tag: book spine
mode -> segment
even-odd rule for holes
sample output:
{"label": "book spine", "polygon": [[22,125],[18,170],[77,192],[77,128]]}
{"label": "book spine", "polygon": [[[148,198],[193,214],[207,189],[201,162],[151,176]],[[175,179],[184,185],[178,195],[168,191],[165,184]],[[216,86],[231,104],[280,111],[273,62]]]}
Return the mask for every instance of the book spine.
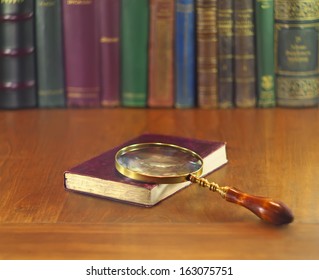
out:
{"label": "book spine", "polygon": [[220,108],[230,108],[234,107],[234,81],[233,77],[234,65],[233,51],[234,37],[234,17],[233,19],[234,13],[233,4],[234,0],[218,0],[217,5],[218,41],[218,104]]}
{"label": "book spine", "polygon": [[235,65],[234,69],[235,87],[235,106],[243,108],[256,107],[256,78],[255,55],[255,35],[254,12],[254,0],[235,0],[234,5],[234,59]]}
{"label": "book spine", "polygon": [[275,80],[274,51],[274,0],[256,0],[255,5],[255,12],[256,34],[256,54],[257,76],[257,101],[258,107],[275,107]]}
{"label": "book spine", "polygon": [[218,104],[218,93],[217,82],[218,76],[217,55],[217,0],[196,0],[196,16],[197,14],[196,23],[197,61],[197,103],[199,108],[217,108]]}
{"label": "book spine", "polygon": [[101,71],[101,105],[107,107],[118,106],[120,103],[120,36],[120,0],[104,0],[98,1],[99,7],[99,17],[100,37],[99,39],[101,55],[100,61]]}
{"label": "book spine", "polygon": [[175,72],[176,86],[175,90],[176,94],[175,99],[175,106],[178,108],[188,108],[196,106],[196,56],[195,43],[196,39],[195,22],[195,4],[194,0],[177,0],[175,9],[176,13],[176,19],[175,28],[176,32],[175,37]]}
{"label": "book spine", "polygon": [[170,0],[150,0],[150,23],[149,46],[149,70],[148,103],[149,107],[172,107],[174,104],[174,68],[173,64],[174,60],[174,27],[175,9],[174,2]]}
{"label": "book spine", "polygon": [[61,2],[56,0],[41,0],[39,1],[35,1],[35,12],[36,16],[35,29],[36,38],[35,42],[36,46],[37,85],[38,101],[38,107],[63,107],[65,104],[64,79],[63,54],[62,41],[61,10]]}
{"label": "book spine", "polygon": [[0,108],[7,109],[15,109],[33,107],[37,106],[36,89],[35,63],[34,28],[34,5],[33,0],[26,0],[24,1],[1,1],[0,4]]}
{"label": "book spine", "polygon": [[121,79],[121,100],[123,106],[132,107],[145,107],[147,103],[147,91],[148,69],[148,51],[149,7],[148,0],[121,0]]}
{"label": "book spine", "polygon": [[100,105],[100,78],[99,55],[98,30],[96,15],[96,0],[63,0],[63,23],[64,45],[65,71],[66,95],[67,107],[96,107]]}
{"label": "book spine", "polygon": [[275,60],[277,105],[281,106],[296,107],[309,107],[318,105],[319,80],[319,45],[318,41],[319,25],[319,0],[277,0],[275,3]]}

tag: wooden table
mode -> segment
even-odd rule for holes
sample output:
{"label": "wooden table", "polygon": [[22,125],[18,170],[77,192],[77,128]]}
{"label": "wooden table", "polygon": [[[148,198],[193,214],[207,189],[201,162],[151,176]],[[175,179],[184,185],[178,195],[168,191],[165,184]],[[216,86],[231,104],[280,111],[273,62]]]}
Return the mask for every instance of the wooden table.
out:
{"label": "wooden table", "polygon": [[[0,111],[0,259],[225,259],[319,259],[319,109],[255,109],[207,110],[119,109],[71,109]],[[63,172],[73,166],[144,132],[160,133],[227,142],[228,164],[206,178],[222,184],[230,185],[252,194],[272,197],[283,201],[291,208],[295,216],[294,223],[280,227],[264,223],[249,211],[237,205],[226,202],[217,195],[194,185],[183,190],[152,208],[144,208],[65,191],[63,184]]]}

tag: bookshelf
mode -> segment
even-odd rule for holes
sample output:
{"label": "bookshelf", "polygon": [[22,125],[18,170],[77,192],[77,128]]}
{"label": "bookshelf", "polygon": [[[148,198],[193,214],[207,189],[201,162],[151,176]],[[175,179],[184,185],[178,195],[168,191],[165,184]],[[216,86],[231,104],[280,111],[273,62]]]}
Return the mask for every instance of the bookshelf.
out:
{"label": "bookshelf", "polygon": [[39,1],[25,0],[22,5],[19,1],[1,1],[1,19],[0,47],[1,62],[0,89],[0,109],[10,109],[58,107],[70,108],[109,107],[135,107],[204,108],[215,109],[235,107],[247,108],[284,106],[291,107],[318,107],[319,82],[318,39],[319,10],[317,0],[244,0],[240,1],[226,0],[177,0],[173,3],[169,0],[91,0],[69,1],[43,0]]}

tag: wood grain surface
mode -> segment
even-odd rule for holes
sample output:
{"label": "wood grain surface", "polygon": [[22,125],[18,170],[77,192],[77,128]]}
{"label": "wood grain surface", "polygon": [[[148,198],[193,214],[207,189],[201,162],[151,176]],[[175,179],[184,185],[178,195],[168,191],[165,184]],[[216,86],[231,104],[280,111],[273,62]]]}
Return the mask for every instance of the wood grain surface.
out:
{"label": "wood grain surface", "polygon": [[[319,185],[318,181],[319,159],[319,111],[315,109],[246,109],[212,110],[188,109],[183,110],[163,109],[69,109],[0,111],[0,259],[319,259]],[[250,194],[270,197],[283,201],[294,212],[294,223],[281,227],[269,225],[261,221],[247,209],[225,201],[216,194],[195,185],[190,186],[150,209],[65,191],[63,184],[63,172],[71,167],[144,132],[159,133],[227,142],[228,164],[206,178],[219,184],[235,187]]]}

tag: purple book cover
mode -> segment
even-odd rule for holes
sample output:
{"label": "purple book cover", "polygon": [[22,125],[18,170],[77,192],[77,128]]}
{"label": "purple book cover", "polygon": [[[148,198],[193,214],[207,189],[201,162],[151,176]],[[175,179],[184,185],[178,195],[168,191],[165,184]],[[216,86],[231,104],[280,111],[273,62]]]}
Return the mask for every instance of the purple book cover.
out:
{"label": "purple book cover", "polygon": [[96,11],[98,1],[71,1],[63,0],[63,22],[64,44],[65,68],[66,98],[68,107],[96,107],[100,105],[100,80],[99,57],[98,28],[97,24]]}
{"label": "purple book cover", "polygon": [[100,41],[101,67],[101,102],[102,106],[118,106],[120,102],[119,94],[120,90],[119,88],[120,82],[120,44],[119,40],[120,0],[104,0],[102,1],[98,1],[99,7],[99,20],[100,36],[99,43]]}
{"label": "purple book cover", "polygon": [[[181,146],[194,151],[204,158],[226,144],[223,142],[216,142],[174,136],[155,134],[143,134],[97,156],[76,166],[65,172],[66,173],[70,173],[77,174],[109,181],[113,181],[125,183],[130,183],[133,181],[118,173],[115,167],[115,154],[122,148],[128,145],[139,143],[157,142],[173,144],[176,145]],[[145,183],[136,181],[134,181],[134,186],[143,187],[149,189],[149,190],[157,186],[158,184]]]}

